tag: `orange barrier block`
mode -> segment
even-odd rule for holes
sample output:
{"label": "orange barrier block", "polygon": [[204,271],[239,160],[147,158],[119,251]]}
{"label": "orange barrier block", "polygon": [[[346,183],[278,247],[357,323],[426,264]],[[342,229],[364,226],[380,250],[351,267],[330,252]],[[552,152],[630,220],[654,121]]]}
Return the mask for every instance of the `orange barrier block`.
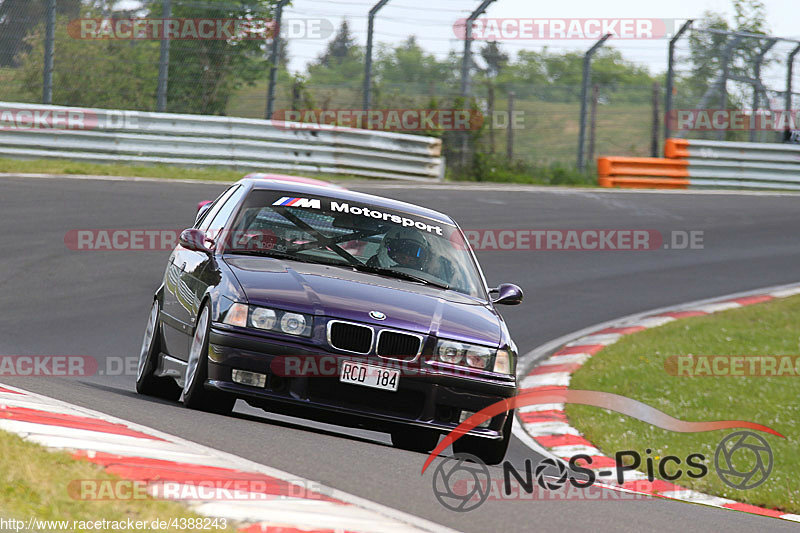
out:
{"label": "orange barrier block", "polygon": [[685,158],[689,157],[689,153],[688,149],[689,145],[689,140],[685,139],[670,138],[666,140],[664,148],[664,155],[668,158]]}
{"label": "orange barrier block", "polygon": [[688,173],[688,161],[677,159],[653,158],[618,157],[603,157],[598,159],[598,184],[602,187],[662,188],[663,189],[685,189],[689,186]]}
{"label": "orange barrier block", "polygon": [[647,189],[687,189],[689,185],[689,180],[680,178],[601,178],[597,181],[601,187],[614,188],[612,187]]}

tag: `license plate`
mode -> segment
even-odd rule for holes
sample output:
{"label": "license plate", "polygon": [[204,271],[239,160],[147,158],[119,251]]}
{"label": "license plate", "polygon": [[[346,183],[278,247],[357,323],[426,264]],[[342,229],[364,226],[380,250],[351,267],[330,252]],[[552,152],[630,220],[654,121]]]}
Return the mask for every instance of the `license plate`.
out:
{"label": "license plate", "polygon": [[343,361],[340,372],[340,381],[346,383],[358,385],[385,390],[393,391],[397,391],[400,371],[351,361]]}

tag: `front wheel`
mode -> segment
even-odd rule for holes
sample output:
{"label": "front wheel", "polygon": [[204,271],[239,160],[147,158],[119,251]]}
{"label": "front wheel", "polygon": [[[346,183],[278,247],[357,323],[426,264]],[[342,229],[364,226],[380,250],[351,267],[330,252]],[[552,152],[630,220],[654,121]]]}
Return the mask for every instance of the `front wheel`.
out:
{"label": "front wheel", "polygon": [[204,388],[208,375],[208,359],[210,320],[210,307],[207,302],[202,308],[198,320],[189,355],[184,382],[183,397],[184,406],[194,409],[222,414],[230,413],[235,403],[235,397],[216,391],[209,391]]}
{"label": "front wheel", "polygon": [[160,352],[160,338],[159,305],[156,299],[152,305],[140,351],[137,374],[136,385],[137,393],[174,401],[180,397],[181,389],[172,378],[155,376],[155,372]]}
{"label": "front wheel", "polygon": [[503,427],[503,440],[490,440],[467,435],[463,436],[452,444],[454,453],[465,453],[474,455],[489,465],[494,465],[502,462],[506,454],[509,445],[514,415],[514,410],[508,412],[508,416],[506,422]]}

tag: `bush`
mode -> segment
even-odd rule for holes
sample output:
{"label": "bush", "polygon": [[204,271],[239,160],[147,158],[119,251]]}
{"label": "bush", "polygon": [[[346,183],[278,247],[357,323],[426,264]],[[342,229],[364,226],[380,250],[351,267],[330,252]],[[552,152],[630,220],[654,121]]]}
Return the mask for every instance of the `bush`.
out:
{"label": "bush", "polygon": [[594,186],[596,182],[594,171],[590,169],[585,172],[556,163],[548,166],[539,165],[519,160],[508,161],[505,156],[478,152],[474,155],[472,164],[463,171],[453,170],[448,171],[448,178],[454,180],[485,182],[519,183],[549,185],[573,185]]}

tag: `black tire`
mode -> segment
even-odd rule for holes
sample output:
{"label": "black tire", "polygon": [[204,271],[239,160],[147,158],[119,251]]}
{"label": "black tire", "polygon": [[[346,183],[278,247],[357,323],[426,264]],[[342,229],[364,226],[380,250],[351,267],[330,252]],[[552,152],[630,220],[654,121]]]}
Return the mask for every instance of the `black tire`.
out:
{"label": "black tire", "polygon": [[210,323],[210,305],[206,302],[201,308],[198,316],[196,330],[194,334],[185,376],[184,377],[183,402],[186,407],[193,409],[222,414],[229,414],[232,410],[236,400],[233,396],[217,391],[210,391],[205,389],[205,383],[208,377],[208,354]]}
{"label": "black tire", "polygon": [[405,428],[392,431],[391,436],[393,446],[402,449],[423,453],[428,453],[435,448],[438,443],[440,435],[438,432],[416,428]]}
{"label": "black tire", "polygon": [[514,411],[509,411],[506,422],[503,427],[503,440],[490,440],[467,435],[462,437],[452,444],[454,453],[464,453],[471,454],[479,458],[488,465],[494,465],[502,462],[506,454],[509,445],[514,415]]}
{"label": "black tire", "polygon": [[157,366],[161,343],[161,333],[158,315],[160,311],[158,301],[155,300],[151,309],[140,352],[137,372],[136,387],[137,393],[160,398],[172,401],[176,401],[180,397],[181,389],[173,379],[168,377],[159,377],[154,375]]}

